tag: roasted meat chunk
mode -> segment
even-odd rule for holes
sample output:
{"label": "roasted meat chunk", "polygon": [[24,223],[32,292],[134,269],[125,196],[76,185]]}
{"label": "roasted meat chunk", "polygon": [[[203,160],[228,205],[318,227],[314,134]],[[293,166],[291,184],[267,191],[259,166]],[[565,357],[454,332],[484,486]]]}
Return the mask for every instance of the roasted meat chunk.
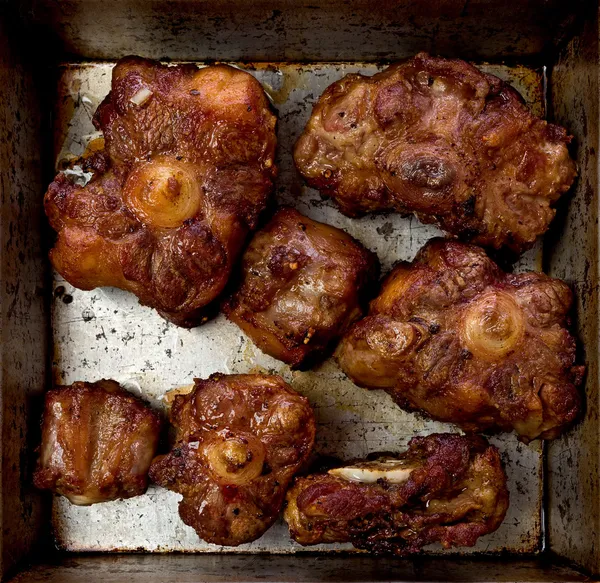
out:
{"label": "roasted meat chunk", "polygon": [[251,75],[229,66],[164,66],[157,62],[138,58],[125,58],[113,68],[112,89],[94,115],[93,124],[104,133],[105,147],[81,163],[93,176],[84,187],[75,183],[64,173],[59,173],[45,195],[45,209],[51,225],[59,234],[50,255],[54,267],[71,284],[86,291],[99,286],[115,286],[135,293],[143,304],[157,309],[164,317],[181,326],[192,327],[205,320],[226,283],[247,236],[267,202],[275,172],[276,121],[262,87]]}
{"label": "roasted meat chunk", "polygon": [[75,505],[85,505],[141,495],[145,492],[148,481],[148,469],[156,452],[160,431],[160,418],[139,399],[123,389],[114,380],[103,380],[93,383],[77,382],[69,386],[61,386],[51,390],[46,394],[42,428],[42,437],[37,468],[34,475],[34,485],[41,489],[48,489],[65,496]]}
{"label": "roasted meat chunk", "polygon": [[434,238],[422,248],[412,263],[400,263],[384,281],[381,293],[371,304],[368,316],[354,325],[340,343],[337,354],[339,365],[357,385],[374,389],[386,389],[401,407],[422,412],[437,420],[457,423],[464,431],[515,430],[523,441],[557,437],[576,417],[580,408],[579,386],[585,367],[575,365],[576,342],[566,328],[572,297],[569,287],[563,282],[540,273],[512,274],[503,272],[479,247]]}
{"label": "roasted meat chunk", "polygon": [[312,220],[290,208],[281,208],[267,226],[255,235],[243,257],[241,288],[224,304],[224,311],[264,352],[295,367],[305,366],[326,356],[329,348],[363,312],[368,299],[367,294],[373,291],[379,270],[377,257],[344,231]]}
{"label": "roasted meat chunk", "polygon": [[500,526],[508,508],[508,494],[505,475],[497,449],[478,436],[467,437],[454,434],[434,434],[426,437],[415,437],[410,441],[407,451],[397,456],[353,463],[322,473],[297,478],[288,493],[284,516],[289,526],[292,538],[303,545],[340,542],[351,542],[355,547],[378,553],[409,554],[419,552],[422,547],[438,541],[446,548],[454,546],[473,546],[480,536],[493,532]]}
{"label": "roasted meat chunk", "polygon": [[183,495],[178,509],[182,520],[195,529],[199,537],[208,542],[220,545],[235,546],[258,539],[273,523],[279,514],[287,488],[293,476],[306,461],[312,450],[315,433],[314,415],[307,400],[296,393],[279,377],[274,375],[215,375],[206,380],[196,379],[193,392],[175,397],[171,412],[171,420],[176,429],[176,442],[169,454],[156,457],[150,469],[150,477],[158,484]]}
{"label": "roasted meat chunk", "polygon": [[552,206],[571,185],[576,175],[576,167],[567,150],[570,138],[563,128],[538,119],[530,113],[515,90],[497,77],[483,73],[464,61],[434,58],[422,53],[371,77],[352,74],[331,85],[320,98],[294,152],[296,165],[309,184],[335,200],[343,213],[351,217],[374,211],[392,210],[415,213],[423,223],[435,223],[448,232],[479,244],[498,248],[504,246],[520,251],[531,245],[538,236],[546,231],[555,213]]}

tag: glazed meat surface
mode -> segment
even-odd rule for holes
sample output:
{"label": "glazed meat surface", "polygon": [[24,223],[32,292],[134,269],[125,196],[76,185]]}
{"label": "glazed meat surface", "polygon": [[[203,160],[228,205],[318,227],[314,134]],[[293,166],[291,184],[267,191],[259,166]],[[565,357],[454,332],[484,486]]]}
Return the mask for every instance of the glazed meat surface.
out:
{"label": "glazed meat surface", "polygon": [[176,443],[169,454],[157,457],[152,463],[150,476],[157,484],[184,495],[178,509],[182,520],[195,529],[200,538],[214,544],[232,546],[250,542],[260,537],[278,517],[289,482],[306,461],[312,450],[315,433],[314,415],[307,400],[296,393],[279,377],[274,375],[217,375],[205,380],[196,379],[194,390],[186,396],[176,396],[171,411],[171,420],[176,430]]}
{"label": "glazed meat surface", "polygon": [[496,77],[482,72],[463,61],[434,58],[422,53],[412,59],[394,65],[371,77],[352,74],[331,85],[320,98],[294,152],[296,165],[309,184],[335,200],[343,213],[351,217],[374,211],[395,210],[403,213],[414,212],[423,223],[435,223],[448,232],[479,244],[498,248],[505,245],[516,251],[526,248],[547,229],[555,213],[552,206],[573,182],[577,170],[566,148],[570,138],[564,129],[534,117],[523,104],[520,95],[511,87]]}
{"label": "glazed meat surface", "polygon": [[181,326],[192,327],[205,320],[227,281],[249,231],[255,228],[257,217],[267,203],[274,177],[275,121],[262,87],[251,75],[229,66],[164,66],[157,62],[132,57],[121,60],[113,70],[112,89],[93,117],[95,127],[104,133],[105,148],[83,161],[83,167],[94,175],[85,187],[73,183],[65,173],[59,173],[45,195],[45,210],[58,236],[50,257],[55,268],[73,285],[86,291],[99,286],[115,286],[135,293],[143,304],[156,308],[166,318]]}
{"label": "glazed meat surface", "polygon": [[224,306],[224,311],[264,352],[295,367],[299,367],[323,358],[331,346],[363,312],[369,292],[373,292],[379,270],[377,257],[344,231],[312,220],[289,208],[279,210],[269,224],[254,236],[243,258],[241,287]]}
{"label": "glazed meat surface", "polygon": [[473,546],[480,536],[493,532],[500,526],[508,507],[508,494],[505,475],[497,449],[478,436],[467,437],[454,434],[434,434],[426,437],[415,437],[410,441],[407,451],[394,458],[387,457],[376,461],[358,462],[320,474],[297,478],[287,496],[287,504],[284,516],[289,526],[292,538],[303,545],[340,542],[351,542],[355,547],[377,553],[404,555],[419,552],[422,547],[438,541],[446,548],[454,546]]}
{"label": "glazed meat surface", "polygon": [[48,489],[65,496],[74,504],[85,505],[141,495],[145,492],[148,481],[148,469],[156,452],[160,431],[160,420],[158,415],[152,411],[140,400],[121,388],[114,380],[102,380],[94,383],[77,382],[72,385],[57,387],[46,394],[42,428],[42,437],[37,468],[34,477],[34,485],[41,489]]}
{"label": "glazed meat surface", "polygon": [[580,408],[579,386],[584,372],[584,366],[575,366],[576,343],[566,328],[572,295],[567,284],[540,273],[506,274],[476,246],[434,238],[422,248],[412,263],[400,263],[384,281],[381,293],[371,304],[368,316],[355,324],[340,343],[337,354],[339,365],[357,385],[374,389],[385,389],[402,408],[420,411],[437,420],[456,423],[466,431],[498,430],[507,431],[515,430],[523,441],[555,437],[576,418]]}

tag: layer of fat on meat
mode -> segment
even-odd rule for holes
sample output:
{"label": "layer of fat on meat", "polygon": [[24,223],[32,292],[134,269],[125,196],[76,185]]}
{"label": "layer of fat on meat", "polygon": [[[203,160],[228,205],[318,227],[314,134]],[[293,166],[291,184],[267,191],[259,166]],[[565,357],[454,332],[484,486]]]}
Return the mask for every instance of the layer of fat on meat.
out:
{"label": "layer of fat on meat", "polygon": [[406,482],[411,474],[418,466],[411,464],[407,464],[404,460],[394,459],[386,459],[367,462],[362,462],[329,470],[329,474],[348,481],[371,484],[369,483],[375,483],[379,480],[383,480],[393,484],[400,484]]}

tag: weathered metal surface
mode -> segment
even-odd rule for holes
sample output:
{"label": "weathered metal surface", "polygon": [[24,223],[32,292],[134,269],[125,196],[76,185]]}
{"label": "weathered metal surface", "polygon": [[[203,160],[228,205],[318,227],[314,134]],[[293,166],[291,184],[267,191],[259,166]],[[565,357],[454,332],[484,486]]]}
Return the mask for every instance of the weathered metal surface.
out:
{"label": "weathered metal surface", "polygon": [[509,559],[479,560],[427,558],[422,560],[401,560],[390,558],[364,556],[303,556],[301,560],[295,557],[277,556],[244,556],[226,555],[180,556],[174,555],[65,557],[56,564],[34,567],[15,578],[11,583],[120,583],[130,583],[260,583],[266,581],[276,581],[280,583],[314,583],[343,582],[347,583],[380,582],[436,582],[445,583],[470,581],[515,583],[577,582],[592,581],[588,577],[563,566],[552,566],[540,560],[519,560]]}
{"label": "weathered metal surface", "polygon": [[[255,371],[278,372],[313,403],[318,421],[317,451],[343,458],[362,457],[373,451],[401,449],[413,435],[455,429],[449,425],[427,421],[399,410],[385,393],[360,389],[347,380],[331,359],[311,372],[291,372],[287,366],[261,353],[238,329],[221,316],[202,327],[191,330],[180,329],[164,321],[153,310],[140,306],[133,295],[111,288],[82,293],[55,276],[53,307],[54,377],[57,384],[111,377],[159,405],[166,391],[218,371],[225,373]],[[421,245],[440,231],[396,214],[372,216],[357,220],[346,219],[333,206],[304,185],[293,167],[291,148],[310,115],[312,104],[330,83],[348,73],[359,71],[371,74],[378,70],[376,65],[322,63],[317,65],[278,64],[246,66],[267,88],[279,113],[279,159],[278,200],[292,205],[311,217],[343,228],[377,252],[386,271],[398,259],[411,259]],[[58,545],[69,550],[230,551],[201,542],[192,529],[182,523],[176,510],[180,495],[152,486],[144,497],[81,508],[72,506],[63,498],[54,498],[53,523]],[[540,443],[525,446],[510,435],[491,438],[501,451],[508,471],[511,505],[506,521],[496,533],[482,538],[472,552],[500,552],[531,553],[540,550],[541,532],[542,459]],[[91,114],[109,89],[111,63],[65,66],[62,70],[58,96],[56,162],[81,154],[87,145],[79,137],[92,135]],[[542,73],[521,67],[485,66],[486,70],[511,80],[538,114],[543,114]],[[259,540],[232,551],[280,553],[349,548],[344,546],[303,548],[290,542],[285,524],[278,523]],[[539,247],[520,261],[520,268],[541,268]]]}
{"label": "weathered metal surface", "polygon": [[31,480],[31,444],[37,439],[38,417],[33,401],[43,393],[48,361],[47,343],[48,317],[44,298],[45,250],[42,244],[43,216],[40,194],[42,190],[40,155],[40,112],[31,75],[24,65],[4,14],[0,6],[0,426],[0,444],[2,459],[0,469],[0,576],[12,568],[32,548],[45,526],[48,517],[43,511],[40,494],[34,490]]}
{"label": "weathered metal surface", "polygon": [[87,59],[110,59],[133,53],[158,58],[202,60],[213,59],[275,61],[349,61],[403,58],[423,50],[450,56],[474,58],[505,58],[537,55],[560,39],[573,13],[585,0],[531,0],[519,2],[512,0],[405,0],[401,1],[341,0],[279,0],[248,2],[241,0],[178,0],[174,3],[158,0],[25,0],[33,20],[46,30],[54,45]]}
{"label": "weathered metal surface", "polygon": [[575,429],[548,446],[549,487],[548,492],[549,543],[552,550],[584,566],[591,571],[600,572],[600,435],[598,427],[600,406],[599,335],[599,242],[598,219],[600,214],[598,191],[599,113],[598,30],[596,21],[589,20],[584,34],[571,42],[558,61],[552,74],[552,99],[556,119],[567,126],[576,137],[574,148],[579,166],[580,176],[569,204],[564,206],[553,237],[549,241],[547,260],[550,274],[567,280],[572,284],[576,295],[575,314],[576,329],[582,342],[582,357],[587,365],[585,418]]}

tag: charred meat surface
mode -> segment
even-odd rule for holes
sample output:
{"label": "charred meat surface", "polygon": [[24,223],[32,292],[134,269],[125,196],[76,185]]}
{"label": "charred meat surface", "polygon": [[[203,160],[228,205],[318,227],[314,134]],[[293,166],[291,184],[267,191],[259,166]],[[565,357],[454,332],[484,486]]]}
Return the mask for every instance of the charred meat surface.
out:
{"label": "charred meat surface", "polygon": [[169,454],[156,457],[149,473],[155,483],[184,495],[178,509],[182,520],[195,529],[199,537],[208,542],[220,545],[235,546],[256,540],[273,524],[280,512],[288,485],[294,475],[306,461],[312,450],[315,433],[315,422],[312,410],[307,400],[293,391],[280,377],[273,375],[215,375],[206,380],[196,380],[194,390],[187,395],[177,395],[171,410],[171,420],[176,429],[176,443]]}
{"label": "charred meat surface", "polygon": [[422,53],[409,60],[394,65],[371,77],[352,74],[331,85],[320,98],[294,152],[296,165],[309,184],[335,200],[344,214],[358,216],[368,212],[390,210],[415,213],[422,222],[439,224],[445,231],[482,245],[496,247],[506,246],[518,252],[530,246],[538,236],[546,231],[555,213],[552,206],[571,185],[576,175],[576,167],[567,150],[570,137],[563,128],[538,119],[530,113],[515,90],[497,77],[483,73],[464,61],[434,58]]}
{"label": "charred meat surface", "polygon": [[46,394],[42,428],[42,437],[37,468],[34,475],[34,485],[41,489],[48,489],[65,496],[75,505],[87,505],[140,495],[145,492],[148,481],[148,469],[156,452],[160,431],[160,420],[158,415],[147,407],[141,400],[124,390],[114,380],[103,380],[93,383],[77,382],[69,386],[61,386],[51,390]]}
{"label": "charred meat surface", "polygon": [[295,367],[323,358],[332,344],[364,313],[369,292],[373,292],[379,270],[377,257],[344,231],[312,220],[290,208],[280,209],[267,226],[255,235],[243,257],[241,287],[224,306],[224,311],[264,352]]}
{"label": "charred meat surface", "polygon": [[434,238],[421,249],[412,263],[400,263],[384,281],[381,293],[371,304],[368,316],[354,325],[339,344],[337,355],[340,366],[357,385],[373,389],[385,389],[402,408],[420,411],[437,420],[457,423],[464,431],[515,430],[523,441],[556,437],[575,419],[580,409],[580,396],[577,387],[581,382],[585,367],[575,365],[576,342],[566,328],[572,297],[569,287],[563,282],[540,273],[511,274],[503,272],[479,247]]}
{"label": "charred meat surface", "polygon": [[410,441],[407,451],[392,459],[356,463],[327,472],[297,478],[287,496],[285,515],[293,539],[303,545],[340,542],[351,542],[355,547],[377,553],[392,553],[400,556],[419,552],[423,546],[439,541],[446,548],[457,546],[473,546],[480,536],[493,532],[500,526],[508,508],[508,494],[505,475],[497,449],[478,436],[467,437],[454,434],[433,434],[426,437],[415,437]]}
{"label": "charred meat surface", "polygon": [[94,115],[94,126],[104,134],[105,147],[82,163],[94,175],[86,186],[77,185],[64,173],[59,173],[45,195],[45,209],[51,225],[59,234],[50,255],[53,266],[73,285],[86,291],[99,286],[115,286],[135,293],[143,304],[155,308],[166,318],[186,328],[200,324],[211,311],[211,304],[222,291],[249,232],[255,228],[258,215],[266,205],[274,179],[275,120],[262,87],[251,75],[229,66],[164,66],[154,61],[131,57],[122,60],[113,68],[112,89]]}

